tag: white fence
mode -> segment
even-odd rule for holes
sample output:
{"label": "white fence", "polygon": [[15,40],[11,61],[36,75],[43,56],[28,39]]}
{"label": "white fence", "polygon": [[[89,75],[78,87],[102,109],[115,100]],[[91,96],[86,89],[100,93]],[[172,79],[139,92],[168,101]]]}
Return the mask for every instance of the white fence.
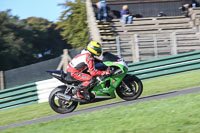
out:
{"label": "white fence", "polygon": [[200,38],[198,38],[198,34],[194,32],[174,32],[170,33],[166,33],[148,34],[135,34],[131,36],[130,37],[130,41],[123,40],[123,38],[117,37],[116,38],[117,50],[118,55],[130,62],[138,62],[144,60],[154,59],[155,58],[162,57],[179,54],[179,53],[192,52],[190,51],[200,50]]}

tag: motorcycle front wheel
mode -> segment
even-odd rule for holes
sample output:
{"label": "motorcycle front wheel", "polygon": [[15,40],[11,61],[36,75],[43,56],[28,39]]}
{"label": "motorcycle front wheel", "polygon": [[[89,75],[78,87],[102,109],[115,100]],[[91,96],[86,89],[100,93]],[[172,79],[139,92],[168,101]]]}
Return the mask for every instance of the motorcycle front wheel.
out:
{"label": "motorcycle front wheel", "polygon": [[49,98],[49,104],[52,109],[56,112],[62,114],[69,113],[76,109],[77,105],[78,107],[78,102],[73,101],[69,102],[65,100],[61,99],[60,99],[55,95],[58,93],[63,93],[64,95],[65,89],[63,88],[57,88],[59,87],[56,88],[50,93]]}
{"label": "motorcycle front wheel", "polygon": [[142,93],[143,89],[143,85],[140,79],[133,75],[126,75],[126,76],[122,81],[121,83],[116,90],[116,92],[120,98],[121,98],[128,101],[129,100],[133,100],[138,98]]}

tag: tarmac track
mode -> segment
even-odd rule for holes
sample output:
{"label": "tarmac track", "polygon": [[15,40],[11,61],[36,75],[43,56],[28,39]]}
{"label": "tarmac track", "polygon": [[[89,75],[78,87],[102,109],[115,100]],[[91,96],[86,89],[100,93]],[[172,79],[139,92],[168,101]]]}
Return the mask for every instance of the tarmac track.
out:
{"label": "tarmac track", "polygon": [[136,99],[138,100],[128,101],[122,101],[114,103],[98,106],[84,109],[75,111],[71,113],[65,114],[59,114],[46,117],[36,119],[23,122],[9,125],[4,126],[0,127],[0,130],[16,127],[23,126],[36,123],[50,121],[50,120],[54,120],[58,119],[71,117],[77,115],[85,113],[90,112],[96,111],[108,108],[116,107],[117,106],[124,105],[135,104],[141,102],[153,100],[157,100],[171,97],[183,95],[199,92],[200,92],[200,87],[195,87],[197,88],[193,88],[181,90],[169,92],[155,95],[143,97]]}

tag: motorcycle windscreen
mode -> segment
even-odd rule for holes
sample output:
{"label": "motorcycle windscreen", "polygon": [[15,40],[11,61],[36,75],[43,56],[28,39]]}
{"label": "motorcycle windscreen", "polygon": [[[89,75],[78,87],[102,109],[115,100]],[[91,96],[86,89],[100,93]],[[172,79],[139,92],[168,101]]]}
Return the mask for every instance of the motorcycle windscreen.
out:
{"label": "motorcycle windscreen", "polygon": [[120,58],[115,55],[108,52],[104,52],[103,55],[103,62],[109,61],[114,62],[116,62],[120,60]]}

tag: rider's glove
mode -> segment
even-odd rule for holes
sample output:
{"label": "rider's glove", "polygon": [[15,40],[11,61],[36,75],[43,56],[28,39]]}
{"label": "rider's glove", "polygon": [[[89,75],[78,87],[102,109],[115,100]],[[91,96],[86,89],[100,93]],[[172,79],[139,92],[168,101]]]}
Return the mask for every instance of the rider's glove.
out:
{"label": "rider's glove", "polygon": [[109,75],[111,71],[110,72],[110,67],[108,67],[108,69],[106,71],[105,75]]}
{"label": "rider's glove", "polygon": [[105,74],[105,75],[109,75],[110,74],[110,70],[108,69]]}

